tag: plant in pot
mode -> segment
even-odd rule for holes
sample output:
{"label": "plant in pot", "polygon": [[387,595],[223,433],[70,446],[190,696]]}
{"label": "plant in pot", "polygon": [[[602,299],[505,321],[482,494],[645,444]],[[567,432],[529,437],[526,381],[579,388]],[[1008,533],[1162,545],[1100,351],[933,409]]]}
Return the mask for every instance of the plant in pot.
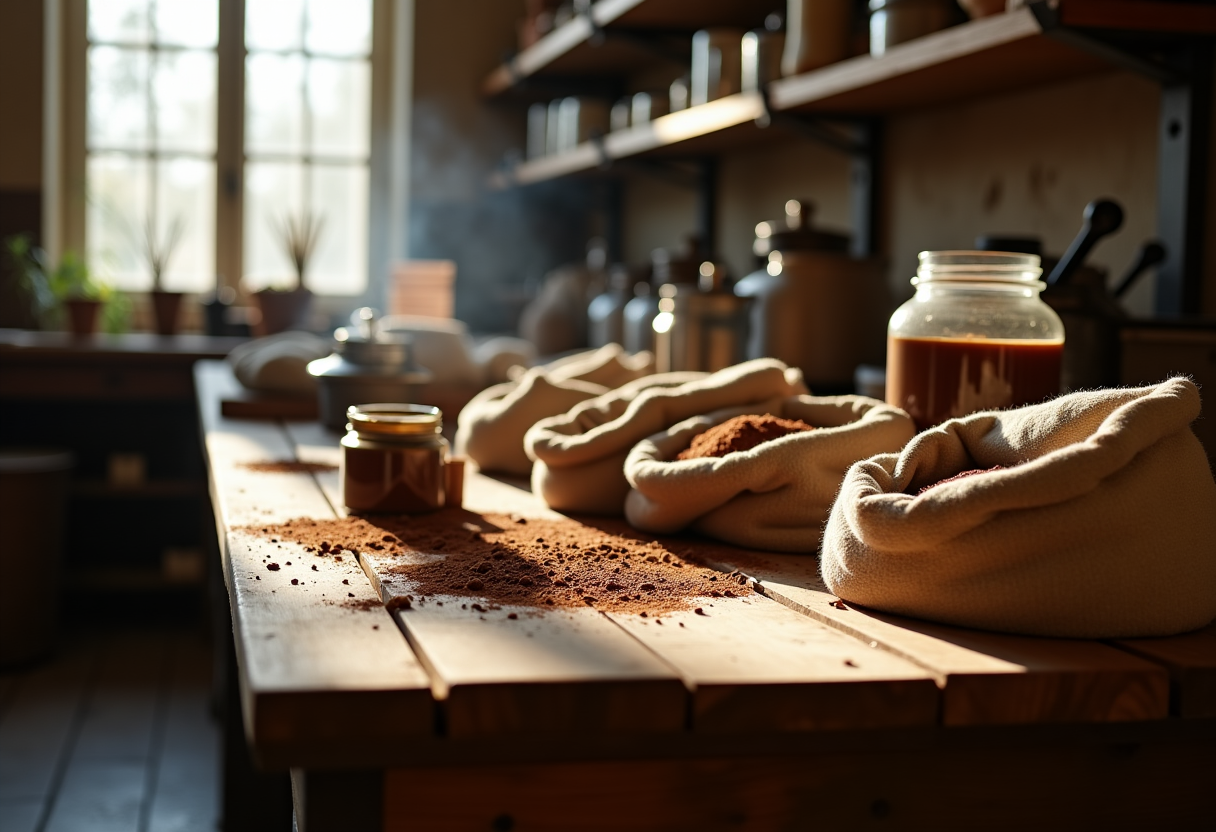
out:
{"label": "plant in pot", "polygon": [[122,332],[126,327],[130,312],[129,299],[93,277],[83,259],[73,251],[64,251],[58,264],[52,267],[49,256],[42,248],[33,245],[27,235],[17,235],[6,240],[8,251],[18,269],[20,290],[30,304],[35,317],[43,328],[53,328],[65,325],[74,335],[87,336],[96,332],[99,322],[106,332]]}
{"label": "plant in pot", "polygon": [[163,287],[162,279],[171,258],[184,230],[184,224],[180,217],[174,217],[163,240],[157,235],[154,220],[149,216],[145,225],[143,241],[144,254],[152,275],[152,288],[150,292],[156,331],[160,335],[174,335],[178,330],[178,322],[182,297],[182,292],[166,291]]}
{"label": "plant in pot", "polygon": [[298,215],[288,215],[280,222],[275,224],[275,230],[295,270],[295,282],[292,288],[286,290],[270,287],[253,293],[261,312],[261,320],[256,329],[258,335],[268,335],[287,330],[298,325],[305,315],[311,302],[311,293],[305,286],[305,277],[309,261],[316,247],[323,225],[323,218],[309,211],[305,211]]}

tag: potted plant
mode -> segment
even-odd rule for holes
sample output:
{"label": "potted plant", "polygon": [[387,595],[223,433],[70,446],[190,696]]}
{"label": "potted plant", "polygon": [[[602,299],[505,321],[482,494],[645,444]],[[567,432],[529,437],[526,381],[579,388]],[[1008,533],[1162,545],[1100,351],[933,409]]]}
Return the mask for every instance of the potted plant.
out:
{"label": "potted plant", "polygon": [[74,335],[87,336],[97,331],[99,320],[106,332],[118,332],[124,330],[130,306],[125,296],[93,277],[83,259],[73,251],[65,251],[54,268],[45,250],[32,244],[28,236],[23,234],[9,238],[6,242],[9,253],[18,268],[21,292],[27,297],[36,318],[43,327],[49,328],[65,324]]}
{"label": "potted plant", "polygon": [[254,295],[261,312],[261,320],[256,329],[258,335],[267,335],[286,330],[298,325],[304,317],[311,302],[311,292],[305,287],[305,277],[308,264],[318,242],[323,225],[323,218],[309,211],[305,211],[296,216],[289,215],[275,225],[275,230],[295,270],[295,284],[289,289],[268,288],[257,291]]}
{"label": "potted plant", "polygon": [[157,235],[154,221],[150,216],[145,225],[143,242],[145,255],[152,275],[152,288],[150,292],[155,323],[156,332],[161,335],[172,335],[177,333],[182,293],[164,290],[161,280],[184,230],[184,224],[180,217],[174,217],[169,226],[166,236],[163,241]]}

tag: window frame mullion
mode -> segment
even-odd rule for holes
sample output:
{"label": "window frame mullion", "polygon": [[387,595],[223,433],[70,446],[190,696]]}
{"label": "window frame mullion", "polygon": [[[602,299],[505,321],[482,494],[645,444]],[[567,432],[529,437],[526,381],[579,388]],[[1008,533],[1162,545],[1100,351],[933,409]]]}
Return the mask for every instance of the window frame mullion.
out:
{"label": "window frame mullion", "polygon": [[244,0],[219,0],[218,64],[216,126],[216,200],[215,237],[216,289],[227,287],[240,292],[243,269],[243,214],[245,75],[245,5]]}

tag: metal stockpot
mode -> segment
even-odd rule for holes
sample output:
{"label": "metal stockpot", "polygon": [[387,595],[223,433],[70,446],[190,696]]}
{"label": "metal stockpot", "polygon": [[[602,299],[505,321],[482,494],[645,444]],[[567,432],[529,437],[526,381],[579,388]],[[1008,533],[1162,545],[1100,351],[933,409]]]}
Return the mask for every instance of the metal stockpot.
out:
{"label": "metal stockpot", "polygon": [[659,288],[659,312],[653,323],[657,372],[690,371],[714,372],[744,360],[747,328],[747,314],[752,299],[737,296],[728,292],[707,292],[692,284],[667,284]]}

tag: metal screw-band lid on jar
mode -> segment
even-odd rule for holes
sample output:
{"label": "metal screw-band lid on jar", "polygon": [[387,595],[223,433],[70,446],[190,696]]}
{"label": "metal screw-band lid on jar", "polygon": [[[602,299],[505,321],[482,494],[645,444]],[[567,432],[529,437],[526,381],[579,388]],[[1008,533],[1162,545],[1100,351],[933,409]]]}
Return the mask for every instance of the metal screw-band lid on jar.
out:
{"label": "metal screw-band lid on jar", "polygon": [[441,433],[443,420],[442,411],[437,407],[421,405],[396,403],[354,404],[347,409],[348,429],[356,432],[362,438],[388,439],[432,436]]}

